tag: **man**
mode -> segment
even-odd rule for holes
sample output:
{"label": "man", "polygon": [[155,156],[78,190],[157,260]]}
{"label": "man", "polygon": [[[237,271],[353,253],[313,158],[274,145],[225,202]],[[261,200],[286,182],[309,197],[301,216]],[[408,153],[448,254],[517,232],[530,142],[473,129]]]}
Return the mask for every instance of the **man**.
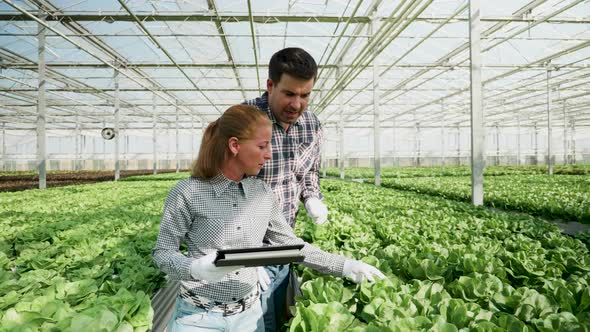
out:
{"label": "man", "polygon": [[[319,184],[320,150],[322,142],[322,129],[318,118],[307,108],[317,73],[317,65],[313,57],[301,48],[285,48],[272,55],[269,65],[269,75],[266,86],[266,92],[260,97],[244,103],[253,105],[266,112],[272,122],[272,157],[257,176],[271,185],[288,223],[293,227],[301,198],[308,213],[315,223],[322,224],[327,221],[328,208],[323,204]],[[289,265],[265,267],[272,282],[261,296],[266,331],[278,331],[285,308],[287,288],[289,283]]]}

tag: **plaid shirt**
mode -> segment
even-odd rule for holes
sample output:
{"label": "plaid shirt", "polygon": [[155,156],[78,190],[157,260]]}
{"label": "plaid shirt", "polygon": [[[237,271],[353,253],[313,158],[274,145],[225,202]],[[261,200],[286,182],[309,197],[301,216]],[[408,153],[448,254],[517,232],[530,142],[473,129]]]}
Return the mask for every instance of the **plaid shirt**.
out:
{"label": "plaid shirt", "polygon": [[[237,301],[255,290],[258,280],[256,268],[244,268],[225,276],[218,282],[210,282],[193,279],[190,272],[191,263],[196,259],[220,249],[231,248],[258,247],[263,245],[263,241],[272,244],[304,244],[302,252],[305,256],[304,265],[321,272],[341,276],[345,257],[324,252],[296,237],[291,227],[287,224],[270,187],[262,181],[253,177],[246,178],[239,182],[231,181],[220,174],[208,180],[202,180],[192,177],[182,180],[170,191],[165,204],[159,233],[153,253],[155,264],[173,279],[180,281],[181,292],[204,297],[211,300],[225,303]],[[187,254],[180,253],[180,246],[183,241],[187,244]]]}
{"label": "plaid shirt", "polygon": [[270,185],[273,190],[285,217],[288,223],[293,228],[299,205],[299,198],[304,202],[311,197],[322,199],[319,184],[320,155],[323,137],[321,125],[317,117],[312,112],[307,110],[303,112],[299,119],[286,130],[280,124],[270,110],[268,102],[268,95],[266,91],[261,97],[244,102],[245,104],[252,105],[267,113],[272,122],[272,159],[266,163],[258,175],[258,177]]}

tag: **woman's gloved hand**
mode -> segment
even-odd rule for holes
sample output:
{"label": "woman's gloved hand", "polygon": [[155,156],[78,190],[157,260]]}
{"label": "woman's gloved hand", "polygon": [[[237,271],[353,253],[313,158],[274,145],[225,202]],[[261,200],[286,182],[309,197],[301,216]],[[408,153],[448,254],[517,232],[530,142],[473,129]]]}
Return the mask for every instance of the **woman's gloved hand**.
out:
{"label": "woman's gloved hand", "polygon": [[358,284],[359,283],[366,279],[370,282],[374,282],[375,278],[380,279],[385,278],[385,275],[381,271],[374,267],[361,261],[351,259],[347,259],[344,264],[343,271],[343,276],[349,279]]}
{"label": "woman's gloved hand", "polygon": [[328,214],[329,213],[327,207],[320,199],[311,197],[307,200],[304,205],[308,214],[316,224],[320,225],[327,222]]}
{"label": "woman's gloved hand", "polygon": [[209,254],[193,261],[190,268],[191,276],[195,279],[200,280],[204,280],[210,282],[215,282],[220,280],[227,274],[240,269],[245,266],[229,266],[219,267],[215,266],[214,261],[217,255],[216,251]]}
{"label": "woman's gloved hand", "polygon": [[267,290],[269,286],[271,281],[269,276],[264,267],[257,267],[258,280],[262,291],[266,291]]}

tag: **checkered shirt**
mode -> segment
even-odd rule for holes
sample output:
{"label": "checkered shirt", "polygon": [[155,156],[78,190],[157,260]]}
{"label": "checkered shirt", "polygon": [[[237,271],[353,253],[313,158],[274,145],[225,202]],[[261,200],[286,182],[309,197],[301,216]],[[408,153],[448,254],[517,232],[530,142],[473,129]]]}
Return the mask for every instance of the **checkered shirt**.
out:
{"label": "checkered shirt", "polygon": [[[158,237],[153,253],[155,264],[172,279],[178,280],[185,291],[216,301],[224,303],[239,300],[255,290],[258,280],[256,268],[244,268],[225,276],[219,282],[210,282],[193,279],[190,272],[190,266],[194,260],[220,249],[254,247],[262,246],[263,242],[273,244],[305,244],[301,252],[306,256],[302,264],[320,272],[341,276],[345,257],[326,253],[296,237],[292,229],[287,223],[269,185],[262,181],[253,177],[245,178],[240,182],[234,182],[220,174],[210,179],[203,180],[192,177],[182,180],[170,191],[165,204]],[[180,252],[180,246],[183,241],[187,244],[187,254]]]}
{"label": "checkered shirt", "polygon": [[323,136],[321,125],[317,117],[309,110],[304,111],[299,119],[285,131],[270,110],[268,102],[268,93],[265,92],[261,97],[244,102],[245,104],[252,105],[267,113],[272,122],[272,159],[266,163],[257,177],[263,180],[271,186],[288,223],[293,227],[298,209],[300,199],[304,202],[309,198],[313,197],[322,199],[319,184],[319,175],[321,151]]}

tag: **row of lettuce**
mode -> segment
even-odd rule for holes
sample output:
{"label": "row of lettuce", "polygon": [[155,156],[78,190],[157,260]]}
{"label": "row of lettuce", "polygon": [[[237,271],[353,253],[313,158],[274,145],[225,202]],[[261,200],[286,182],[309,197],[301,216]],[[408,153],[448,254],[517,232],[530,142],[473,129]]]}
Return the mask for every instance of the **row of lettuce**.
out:
{"label": "row of lettuce", "polygon": [[[299,215],[296,231],[304,238],[327,250],[364,260],[379,267],[389,278],[373,284],[352,285],[349,281],[318,274],[306,268],[298,267],[303,280],[303,296],[293,309],[295,316],[288,327],[293,331],[326,331],[491,330],[536,331],[590,329],[590,257],[587,249],[580,241],[561,235],[555,226],[530,216],[496,212],[474,207],[468,204],[420,194],[333,180],[324,180],[322,186],[330,211],[329,224],[316,227],[303,212]],[[187,177],[187,173],[132,178],[116,183],[105,183],[0,194],[0,313],[0,331],[145,331],[150,328],[154,314],[150,302],[155,292],[165,284],[166,278],[153,264],[150,251],[154,244],[166,194],[179,178]]]}
{"label": "row of lettuce", "polygon": [[[469,176],[471,173],[471,166],[430,166],[426,167],[381,167],[381,176],[386,178],[429,177],[460,176]],[[523,175],[537,175],[548,174],[548,166],[528,165],[524,166],[486,166],[484,169],[484,176]],[[553,168],[553,174],[560,175],[590,175],[590,165],[555,165]],[[346,167],[344,171],[345,178],[351,179],[358,178],[368,178],[374,176],[374,168],[370,167]],[[325,169],[326,176],[340,177],[340,168],[329,167]]]}
{"label": "row of lettuce", "polygon": [[174,181],[138,182],[107,182],[89,185],[74,186],[0,194],[0,303],[0,331],[147,331],[151,326],[154,313],[151,304],[151,296],[166,283],[164,277],[151,262],[151,251],[156,239],[164,200]]}
{"label": "row of lettuce", "polygon": [[318,331],[588,331],[590,327],[590,253],[580,241],[561,234],[557,227],[540,219],[526,215],[492,211],[467,204],[408,192],[325,179],[323,187],[330,210],[329,224],[317,227],[304,215],[300,215],[296,229],[305,239],[326,250],[357,258],[375,265],[385,272],[387,278],[373,284],[355,285],[345,280],[318,274],[307,268],[298,267],[303,280],[301,297],[293,310],[295,316],[289,327],[292,332]]}
{"label": "row of lettuce", "polygon": [[[561,219],[565,221],[575,221],[583,223],[590,223],[590,175],[571,175],[567,174],[550,176],[537,173],[543,167],[486,167],[486,174],[495,176],[484,176],[484,204],[492,207],[523,212],[552,219]],[[440,168],[385,168],[382,172],[381,185],[385,187],[439,196],[450,199],[468,202],[471,200],[471,180],[468,168]],[[346,169],[346,174],[352,178],[362,179],[365,183],[374,183],[373,170],[366,168]],[[335,169],[330,169],[329,175],[336,175]],[[587,166],[577,166],[577,169],[586,170]]]}

